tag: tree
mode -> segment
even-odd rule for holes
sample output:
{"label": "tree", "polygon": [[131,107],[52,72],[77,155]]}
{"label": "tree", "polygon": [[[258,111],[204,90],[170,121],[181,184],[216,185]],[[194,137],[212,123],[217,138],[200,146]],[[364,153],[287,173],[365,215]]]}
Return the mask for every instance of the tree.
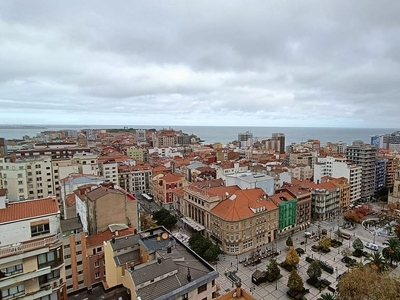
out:
{"label": "tree", "polygon": [[331,245],[331,241],[329,237],[325,236],[319,241],[319,244],[320,248],[321,248],[326,251],[329,250],[329,249]]}
{"label": "tree", "polygon": [[342,276],[338,284],[336,299],[341,300],[346,300],[350,299],[355,300],[380,299],[391,300],[397,300],[400,293],[400,279],[390,276],[387,272],[379,273],[367,266],[354,269]]}
{"label": "tree", "polygon": [[153,228],[157,226],[157,225],[148,213],[142,212],[140,213],[141,229],[144,230],[145,230]]}
{"label": "tree", "polygon": [[348,248],[343,249],[341,252],[341,254],[345,257],[347,257],[351,255],[352,253],[351,249],[347,247]]}
{"label": "tree", "polygon": [[300,259],[298,254],[296,250],[292,247],[287,251],[285,261],[288,265],[293,266],[297,265],[299,263]]}
{"label": "tree", "polygon": [[171,214],[169,211],[164,208],[161,208],[161,209],[155,212],[154,211],[153,218],[157,223],[157,224],[161,226],[165,226],[168,229],[172,229],[178,221],[176,217],[172,215]]}
{"label": "tree", "polygon": [[275,259],[271,259],[268,266],[267,267],[267,271],[266,271],[268,276],[274,280],[279,278],[280,276],[280,269]]}
{"label": "tree", "polygon": [[302,279],[296,270],[292,270],[289,276],[287,286],[291,291],[296,292],[301,292],[304,288],[304,284]]}
{"label": "tree", "polygon": [[162,208],[157,211],[153,213],[153,219],[160,225],[165,218],[169,215],[170,215],[170,212],[164,208]]}
{"label": "tree", "polygon": [[353,248],[357,251],[362,251],[364,249],[364,245],[362,241],[360,240],[362,239],[356,238],[353,242],[352,247],[353,245]]}
{"label": "tree", "polygon": [[315,261],[312,261],[307,270],[307,273],[310,278],[310,279],[314,280],[320,277],[322,273],[320,265],[318,261],[317,260],[313,260]]}
{"label": "tree", "polygon": [[189,239],[189,245],[191,249],[204,259],[210,262],[217,260],[218,255],[222,253],[220,249],[217,245],[213,244],[211,240],[210,239],[203,236],[199,233],[194,233]]}
{"label": "tree", "polygon": [[317,299],[319,300],[335,300],[335,295],[331,293],[325,293],[321,294],[320,298]]}
{"label": "tree", "polygon": [[387,246],[382,251],[383,256],[387,259],[390,259],[390,264],[392,264],[394,259],[395,260],[397,261],[400,260],[400,244],[399,239],[391,237],[393,238],[389,238],[387,241],[383,242],[383,245]]}
{"label": "tree", "polygon": [[293,247],[293,242],[290,236],[289,236],[286,241],[286,246],[290,248],[291,247]]}
{"label": "tree", "polygon": [[373,268],[375,270],[380,272],[383,271],[385,263],[385,259],[381,254],[380,252],[375,252],[371,254],[369,254],[366,258],[366,260],[370,262],[371,268]]}

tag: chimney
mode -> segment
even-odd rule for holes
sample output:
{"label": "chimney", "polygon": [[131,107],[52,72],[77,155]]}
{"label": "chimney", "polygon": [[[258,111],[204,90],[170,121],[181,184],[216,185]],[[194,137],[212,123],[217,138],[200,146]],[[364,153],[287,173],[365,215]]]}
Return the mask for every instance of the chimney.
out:
{"label": "chimney", "polygon": [[116,241],[114,235],[112,238],[112,242],[114,245],[115,241]]}
{"label": "chimney", "polygon": [[167,247],[167,253],[171,253],[172,251],[172,247],[168,246],[170,247]]}
{"label": "chimney", "polygon": [[188,282],[191,282],[191,278],[192,279],[190,274],[190,270],[188,266],[188,271],[187,278]]}
{"label": "chimney", "polygon": [[160,256],[158,259],[157,257],[157,263],[160,264],[161,264],[162,260]]}
{"label": "chimney", "polygon": [[119,234],[118,230],[117,229],[115,232],[115,236],[117,236],[118,238]]}

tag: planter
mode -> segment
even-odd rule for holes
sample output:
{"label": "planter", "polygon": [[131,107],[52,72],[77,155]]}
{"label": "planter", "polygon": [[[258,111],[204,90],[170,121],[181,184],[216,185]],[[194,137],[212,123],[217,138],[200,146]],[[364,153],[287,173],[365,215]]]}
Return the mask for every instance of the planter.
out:
{"label": "planter", "polygon": [[296,266],[292,266],[286,263],[287,262],[283,262],[279,264],[280,266],[289,272],[290,272],[295,269],[297,269]]}

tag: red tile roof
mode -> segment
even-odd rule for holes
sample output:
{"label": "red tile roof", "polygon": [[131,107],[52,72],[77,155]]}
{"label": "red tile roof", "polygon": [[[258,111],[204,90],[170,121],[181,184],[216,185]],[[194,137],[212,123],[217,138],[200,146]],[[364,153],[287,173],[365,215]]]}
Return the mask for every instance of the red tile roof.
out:
{"label": "red tile roof", "polygon": [[52,198],[47,198],[33,200],[23,201],[8,204],[6,208],[0,210],[0,223],[4,223],[24,219],[38,217],[51,214],[59,213],[59,204],[56,198]]}
{"label": "red tile roof", "polygon": [[[107,230],[106,231],[93,235],[86,237],[86,243],[87,247],[99,246],[103,244],[104,240],[105,241],[111,240],[114,234],[111,231]],[[129,235],[134,233],[134,228],[129,228],[121,230],[118,231],[118,236],[122,236]]]}
{"label": "red tile roof", "polygon": [[213,213],[221,217],[222,219],[230,221],[241,220],[250,217],[254,216],[255,212],[251,209],[255,209],[264,207],[268,211],[273,210],[278,208],[272,201],[266,199],[266,195],[264,191],[260,188],[256,188],[254,189],[238,190],[232,195],[227,199],[220,202],[217,206],[212,209],[212,213]]}

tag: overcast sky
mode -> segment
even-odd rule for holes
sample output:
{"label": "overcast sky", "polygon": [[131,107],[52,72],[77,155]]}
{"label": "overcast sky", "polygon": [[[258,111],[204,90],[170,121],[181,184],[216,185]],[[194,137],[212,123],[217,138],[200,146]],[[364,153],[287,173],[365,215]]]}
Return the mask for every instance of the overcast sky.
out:
{"label": "overcast sky", "polygon": [[400,1],[282,1],[58,1],[28,1],[2,0],[0,4],[0,124],[171,125],[304,126],[399,128],[400,98]]}

